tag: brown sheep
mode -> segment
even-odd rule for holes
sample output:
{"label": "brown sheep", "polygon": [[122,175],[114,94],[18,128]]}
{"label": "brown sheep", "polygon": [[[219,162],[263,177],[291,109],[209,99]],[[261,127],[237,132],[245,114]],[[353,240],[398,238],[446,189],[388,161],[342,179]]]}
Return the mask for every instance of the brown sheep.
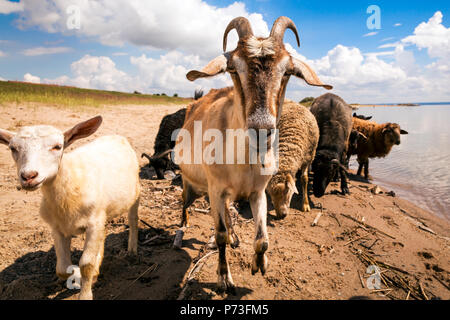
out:
{"label": "brown sheep", "polygon": [[364,167],[364,175],[365,179],[369,179],[369,173],[368,166],[369,158],[384,157],[388,155],[394,145],[400,145],[400,136],[404,134],[408,134],[408,132],[400,128],[400,124],[392,123],[377,124],[376,122],[365,120],[363,120],[353,117],[353,129],[363,134],[368,139],[365,141],[360,141],[357,146],[356,150],[352,154],[348,154],[348,158],[353,154],[357,154],[357,160],[359,164],[357,175],[361,175],[362,170]]}
{"label": "brown sheep", "polygon": [[298,171],[301,175],[303,201],[301,210],[305,212],[310,211],[307,188],[308,184],[308,169],[314,159],[319,137],[319,129],[315,118],[307,108],[301,105],[291,101],[286,101],[283,105],[282,113],[279,124],[279,167],[278,171],[271,179],[266,189],[270,196],[276,211],[278,218],[283,218],[287,215],[289,206],[294,193],[298,193],[296,186],[295,178]]}

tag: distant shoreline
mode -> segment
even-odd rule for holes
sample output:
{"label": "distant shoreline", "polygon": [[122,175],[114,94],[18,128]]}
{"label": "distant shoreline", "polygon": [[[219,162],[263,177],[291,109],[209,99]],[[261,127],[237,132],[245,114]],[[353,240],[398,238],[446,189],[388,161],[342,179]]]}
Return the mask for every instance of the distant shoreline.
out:
{"label": "distant shoreline", "polygon": [[356,109],[362,107],[415,107],[420,106],[420,104],[408,103],[403,103],[399,104],[350,104],[350,106],[354,109]]}

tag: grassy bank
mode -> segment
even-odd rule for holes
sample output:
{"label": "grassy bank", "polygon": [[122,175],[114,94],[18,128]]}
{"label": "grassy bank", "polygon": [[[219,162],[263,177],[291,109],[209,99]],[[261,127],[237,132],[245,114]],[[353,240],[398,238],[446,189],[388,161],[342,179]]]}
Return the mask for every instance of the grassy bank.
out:
{"label": "grassy bank", "polygon": [[111,91],[84,89],[73,87],[62,86],[8,81],[0,81],[0,104],[5,103],[26,103],[31,102],[70,107],[77,106],[82,106],[97,107],[105,105],[133,104],[140,105],[173,104],[186,104],[193,100],[191,98],[171,97],[164,95],[159,95],[135,94]]}

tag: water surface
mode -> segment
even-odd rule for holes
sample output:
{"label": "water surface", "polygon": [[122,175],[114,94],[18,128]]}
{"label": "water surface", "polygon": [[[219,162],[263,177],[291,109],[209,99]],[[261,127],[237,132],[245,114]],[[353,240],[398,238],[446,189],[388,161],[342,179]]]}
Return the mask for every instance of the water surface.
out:
{"label": "water surface", "polygon": [[[450,104],[443,105],[423,105],[416,107],[361,107],[355,112],[368,116],[373,116],[372,120],[378,123],[393,122],[399,123],[401,127],[410,133],[402,136],[401,145],[395,146],[386,158],[375,158],[369,160],[369,173],[378,184],[396,192],[398,196],[407,199],[421,207],[429,210],[450,221]],[[357,169],[356,155],[350,163],[350,168]]]}

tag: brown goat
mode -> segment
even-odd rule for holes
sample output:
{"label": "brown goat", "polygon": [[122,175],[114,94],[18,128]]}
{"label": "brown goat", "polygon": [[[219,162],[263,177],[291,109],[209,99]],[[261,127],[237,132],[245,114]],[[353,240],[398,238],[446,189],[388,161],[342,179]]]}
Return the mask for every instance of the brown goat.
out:
{"label": "brown goat", "polygon": [[[323,84],[311,68],[288,53],[283,44],[284,33],[287,28],[291,29],[295,34],[299,45],[297,30],[294,24],[289,18],[281,17],[276,20],[268,38],[255,38],[248,19],[241,17],[232,20],[224,32],[223,45],[225,52],[228,33],[235,28],[239,37],[237,48],[214,59],[201,71],[194,70],[187,73],[187,78],[192,81],[200,78],[213,76],[225,72],[229,73],[235,85],[231,88],[213,90],[200,100],[188,107],[183,128],[192,139],[187,139],[181,131],[175,149],[175,162],[183,152],[183,159],[179,164],[182,171],[183,183],[183,224],[187,224],[187,208],[199,195],[208,194],[211,206],[211,214],[214,219],[216,233],[215,238],[219,253],[219,263],[217,271],[219,288],[233,292],[235,288],[226,258],[226,245],[236,243],[232,230],[229,209],[229,202],[240,199],[249,199],[255,225],[254,254],[251,270],[253,275],[259,271],[264,275],[268,261],[266,253],[268,247],[267,220],[267,206],[265,189],[275,169],[275,160],[273,148],[269,148],[264,160],[258,159],[257,164],[247,161],[251,152],[252,138],[247,135],[242,146],[235,143],[236,134],[228,132],[248,132],[252,130],[268,138],[276,127],[280,115],[287,83],[291,75],[303,78],[309,85],[320,86],[330,89],[331,86]],[[215,151],[212,163],[203,159],[204,153],[208,152],[212,144],[204,141],[197,147],[195,143],[195,127],[201,124],[201,137],[212,132],[219,133],[224,138],[222,148]],[[216,161],[220,154],[227,162]],[[184,161],[185,153],[189,154],[188,161]],[[241,157],[245,158],[244,164],[239,161]],[[203,158],[197,162],[196,157]]]}
{"label": "brown goat", "polygon": [[356,150],[349,154],[348,155],[348,159],[353,154],[356,154],[359,165],[357,174],[360,175],[364,167],[364,175],[365,179],[369,179],[369,171],[368,166],[369,162],[368,158],[383,157],[388,155],[394,145],[400,145],[400,136],[404,134],[408,134],[408,132],[400,128],[399,124],[391,123],[378,124],[372,121],[364,120],[353,117],[353,129],[363,134],[367,139],[358,142]]}

